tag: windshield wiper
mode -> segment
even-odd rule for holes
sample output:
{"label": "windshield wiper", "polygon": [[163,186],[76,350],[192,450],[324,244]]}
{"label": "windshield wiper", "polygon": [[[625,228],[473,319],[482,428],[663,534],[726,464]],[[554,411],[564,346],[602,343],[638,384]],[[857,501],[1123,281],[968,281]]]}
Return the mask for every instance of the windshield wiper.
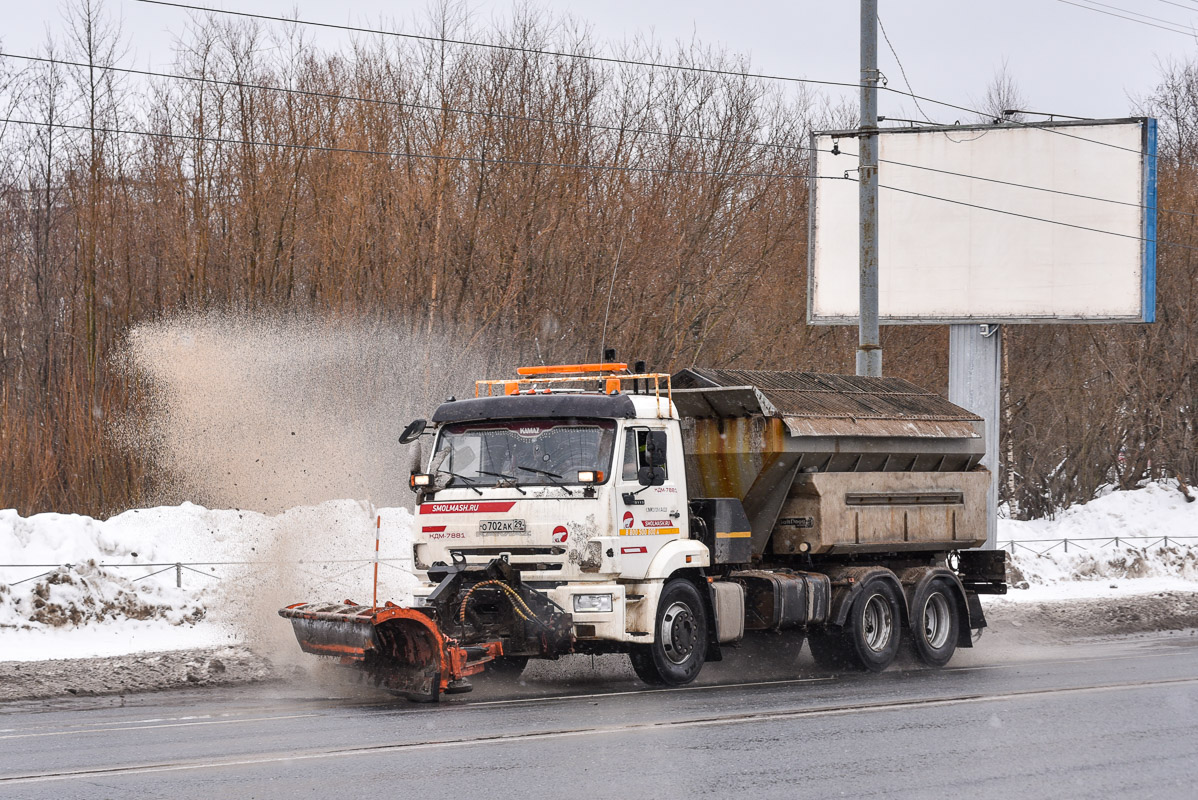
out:
{"label": "windshield wiper", "polygon": [[463,482],[477,494],[482,495],[483,493],[470,479],[466,477],[448,470],[439,468],[436,472],[447,474],[454,478],[462,480]]}
{"label": "windshield wiper", "polygon": [[481,470],[476,470],[479,474],[502,478],[511,481],[511,488],[515,489],[523,495],[528,493],[518,485],[518,479],[514,476],[508,475],[504,473],[493,472]]}
{"label": "windshield wiper", "polygon": [[547,476],[555,486],[563,489],[567,494],[571,495],[574,493],[559,481],[563,477],[555,473],[521,465],[517,465],[517,469],[523,470]]}

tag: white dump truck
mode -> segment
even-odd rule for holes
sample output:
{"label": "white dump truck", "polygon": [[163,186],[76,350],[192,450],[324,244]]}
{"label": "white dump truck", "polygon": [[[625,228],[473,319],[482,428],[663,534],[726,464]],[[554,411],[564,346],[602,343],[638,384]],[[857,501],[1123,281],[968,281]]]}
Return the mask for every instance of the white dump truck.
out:
{"label": "white dump truck", "polygon": [[941,667],[985,625],[978,593],[1005,593],[1005,552],[976,549],[985,543],[988,471],[981,467],[982,419],[902,379],[719,369],[688,369],[671,376],[607,364],[522,368],[515,379],[478,381],[474,399],[450,400],[407,428],[400,442],[429,444],[410,480],[417,497],[413,561],[422,585],[411,604],[301,603],[283,609],[305,651],[364,669],[382,688],[420,701],[470,689],[468,677],[484,670],[519,670],[529,658],[555,658],[568,653],[627,653],[638,676],[651,685],[679,686],[694,680],[706,662],[735,657],[736,643],[751,634],[797,629],[821,665],[879,671],[888,667],[905,641],[928,666]]}

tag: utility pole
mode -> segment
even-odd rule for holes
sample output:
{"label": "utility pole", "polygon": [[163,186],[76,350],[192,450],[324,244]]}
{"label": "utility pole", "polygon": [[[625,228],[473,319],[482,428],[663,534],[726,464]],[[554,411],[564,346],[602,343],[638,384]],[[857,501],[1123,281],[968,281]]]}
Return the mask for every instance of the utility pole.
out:
{"label": "utility pole", "polygon": [[860,228],[859,267],[859,345],[856,357],[856,375],[880,377],[882,373],[882,355],[879,331],[878,280],[878,143],[877,88],[880,74],[877,65],[877,0],[862,0],[860,45],[861,83],[860,125],[858,135],[859,165],[859,224]]}

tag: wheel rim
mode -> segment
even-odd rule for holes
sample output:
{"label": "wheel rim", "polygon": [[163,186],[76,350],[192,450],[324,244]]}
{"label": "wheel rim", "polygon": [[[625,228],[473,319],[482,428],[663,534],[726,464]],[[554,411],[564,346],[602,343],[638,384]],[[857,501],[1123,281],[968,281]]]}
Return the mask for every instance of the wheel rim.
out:
{"label": "wheel rim", "polygon": [[695,615],[688,605],[682,602],[675,602],[667,608],[662,617],[660,633],[660,638],[665,656],[673,663],[677,665],[683,664],[696,648],[697,626]]}
{"label": "wheel rim", "polygon": [[879,653],[885,651],[891,642],[893,631],[893,617],[890,606],[885,597],[879,594],[875,594],[868,599],[863,610],[862,625],[862,630],[864,642],[869,649]]}
{"label": "wheel rim", "polygon": [[923,621],[925,639],[929,646],[935,649],[942,649],[947,642],[949,633],[949,616],[950,612],[946,598],[941,592],[934,592],[928,599],[924,606]]}

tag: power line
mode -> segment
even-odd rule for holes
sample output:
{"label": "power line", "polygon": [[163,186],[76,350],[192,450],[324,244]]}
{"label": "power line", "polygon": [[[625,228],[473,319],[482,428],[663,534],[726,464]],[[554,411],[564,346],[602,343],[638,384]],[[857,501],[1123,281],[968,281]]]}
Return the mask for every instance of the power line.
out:
{"label": "power line", "polygon": [[[737,178],[846,180],[840,176],[778,174],[764,173],[736,173],[630,166],[543,162],[463,156],[457,156],[310,145],[147,131],[27,120],[12,118],[0,118],[0,123],[96,132],[208,143],[253,146],[398,158],[407,158],[516,166],[644,173]],[[1097,233],[1155,243],[1161,245],[1198,251],[1198,247],[1141,237],[985,206],[881,184],[879,188],[991,212]]]}
{"label": "power line", "polygon": [[1198,9],[1195,9],[1193,5],[1186,5],[1176,2],[1173,0],[1157,0],[1167,5],[1187,9],[1192,12],[1198,11]]}
{"label": "power line", "polygon": [[919,192],[892,186],[880,185],[880,188],[933,200],[1000,214],[1102,234],[1165,246],[1191,250],[1198,250],[1198,246],[1192,246],[1122,233],[1056,220],[971,203]]}
{"label": "power line", "polygon": [[[223,9],[164,0],[137,0],[137,2],[215,14],[222,14],[294,24],[452,44],[495,49],[521,53],[578,59],[670,70],[799,83],[860,89],[864,86],[859,83],[798,78],[794,77],[665,64],[610,57],[538,49],[391,31]],[[980,116],[988,116],[979,110],[882,85],[880,89],[918,101],[922,101]],[[1031,128],[1095,144],[1142,155],[1141,151],[1068,133],[1059,129],[1047,128],[1015,120],[1009,120],[1010,124]]]}
{"label": "power line", "polygon": [[1195,30],[1183,30],[1179,28],[1169,27],[1151,22],[1100,9],[1092,6],[1085,5],[1067,0],[1058,0],[1058,2],[1073,6],[1090,11],[1159,29],[1194,37]]}
{"label": "power line", "polygon": [[[1172,214],[1187,216],[1198,216],[1187,212],[1179,212],[1141,204],[1094,196],[1016,182],[951,171],[923,165],[916,165],[888,159],[878,159],[881,163],[933,172],[946,175],[1019,188],[1072,197],[1080,199],[1095,201]],[[857,157],[853,154],[842,150],[841,155],[852,158]]]}
{"label": "power line", "polygon": [[1191,11],[1198,11],[1198,8],[1194,8],[1192,5],[1190,6],[1181,5],[1180,2],[1175,2],[1172,0],[1156,0],[1159,2],[1163,2],[1164,5],[1171,6],[1175,6],[1179,8],[1187,8]]}
{"label": "power line", "polygon": [[[0,118],[0,123],[96,132],[208,143],[280,148],[297,150],[444,161],[515,166],[643,173],[736,178],[789,179],[806,179],[811,176],[803,174],[758,173],[744,172],[721,172],[672,168],[647,167],[601,164],[583,164],[531,161],[513,159],[443,155],[398,151],[388,151],[254,140],[149,131],[7,118]],[[821,178],[834,176],[815,176]]]}
{"label": "power line", "polygon": [[[425,104],[357,96],[272,85],[243,83],[243,81],[214,78],[105,65],[101,67],[110,71],[156,78],[164,78],[245,89],[285,93],[307,97],[364,103],[369,103],[457,114],[491,117],[498,119],[585,128],[621,133],[653,135],[657,137],[686,139],[716,143],[808,152],[833,152],[803,145],[784,144],[745,139],[727,139],[694,134],[653,131],[643,128],[625,128],[597,123],[556,120],[469,109],[459,109]],[[942,169],[922,164],[910,164],[887,158],[879,158],[879,163],[887,164],[987,182],[1087,200],[1141,208],[1151,207],[1128,202],[1044,187]],[[0,53],[0,57],[84,68],[93,66],[88,63],[13,53]],[[1160,212],[1194,216],[1198,214],[1170,211],[1160,207]],[[166,135],[142,132],[146,135]]]}
{"label": "power line", "polygon": [[[764,142],[756,140],[742,140],[632,128],[623,129],[618,126],[504,114],[496,112],[461,109],[309,90],[250,83],[239,81],[105,65],[101,69],[128,74],[290,94],[323,99],[342,100],[416,109],[438,112],[445,112],[551,125],[559,125],[634,134],[640,134],[755,147],[794,150],[805,152],[830,152],[802,145]],[[1013,187],[1123,205],[1136,205],[1110,199],[1068,192],[1051,188],[1000,180],[887,159],[878,159],[883,163],[982,181],[1001,183]],[[0,57],[5,57],[43,63],[87,68],[93,66],[88,63],[11,53],[0,53]]]}
{"label": "power line", "polygon": [[137,2],[203,12],[224,14],[267,21],[306,25],[345,31],[398,37],[431,42],[502,50],[512,52],[595,61],[624,65],[747,78],[782,81],[849,88],[861,88],[859,83],[801,78],[725,70],[712,68],[669,64],[612,57],[529,48],[512,45],[480,42],[428,35],[368,28],[216,8],[162,0],[137,0]]}
{"label": "power line", "polygon": [[1091,6],[1097,6],[1128,14],[1145,19],[1170,25],[1179,28],[1186,28],[1186,25],[1170,20],[1156,17],[1128,9],[1093,0],[1083,0],[1083,2]]}
{"label": "power line", "polygon": [[[475,110],[350,95],[253,83],[208,77],[104,65],[99,65],[100,69],[132,75],[170,79],[237,88],[283,93],[330,100],[341,100],[428,111],[550,125],[601,130],[620,133],[657,136],[727,144],[744,145],[766,148],[808,150],[812,148],[801,145],[765,142],[754,140],[742,140],[637,128],[626,128],[616,125],[513,115],[500,112]],[[98,65],[52,58],[0,52],[0,57],[86,68],[92,68]]]}
{"label": "power line", "polygon": [[[913,92],[913,88],[908,78],[903,64],[885,29],[881,16],[879,14],[878,19],[878,26],[889,49],[894,57],[899,69],[904,82],[909,92]],[[920,106],[918,100],[915,100],[915,106],[919,113],[924,117],[924,121],[933,125],[939,124],[931,120],[929,116]]]}

